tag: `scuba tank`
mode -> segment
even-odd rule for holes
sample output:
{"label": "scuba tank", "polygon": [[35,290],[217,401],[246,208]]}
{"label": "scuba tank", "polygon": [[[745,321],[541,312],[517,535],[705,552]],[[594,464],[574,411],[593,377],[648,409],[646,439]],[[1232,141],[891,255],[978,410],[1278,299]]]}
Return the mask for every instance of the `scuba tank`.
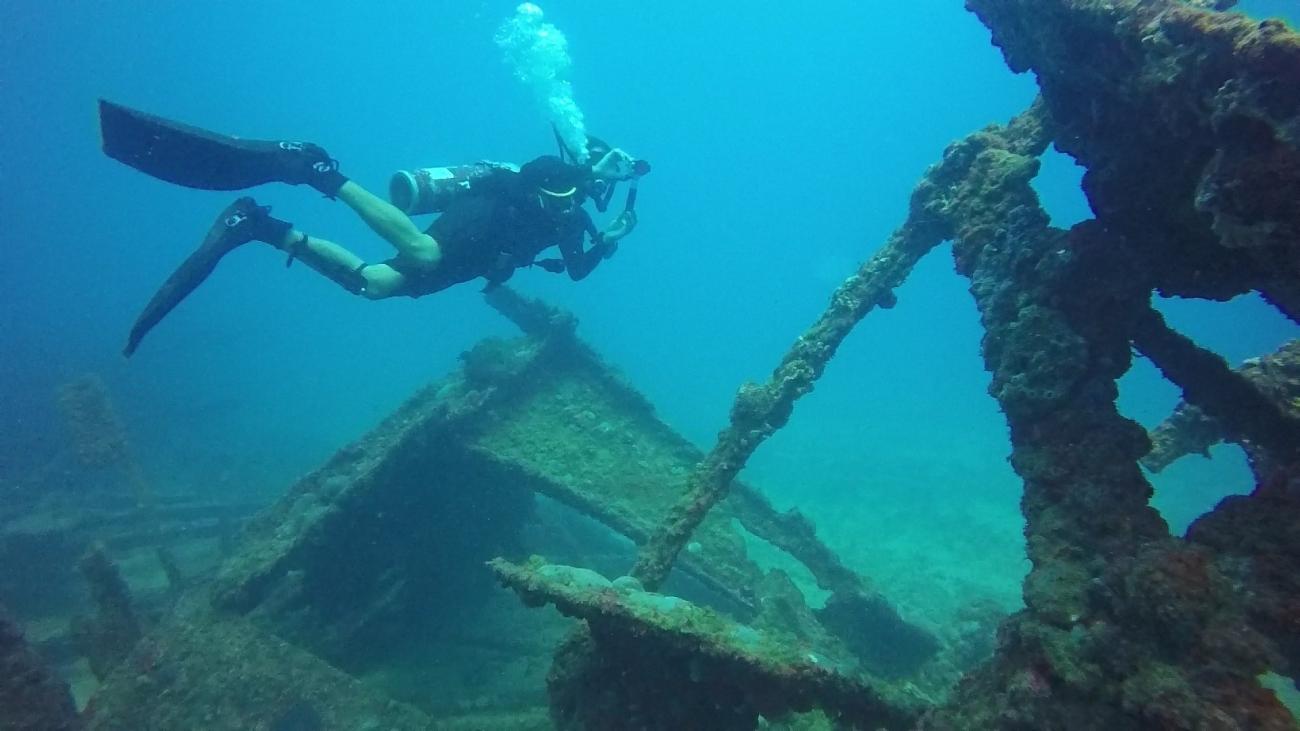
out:
{"label": "scuba tank", "polygon": [[475,181],[487,177],[500,170],[519,171],[518,165],[488,161],[480,161],[467,165],[422,168],[408,171],[402,170],[395,172],[389,180],[389,200],[398,208],[408,215],[415,215],[442,212],[452,200],[471,188]]}

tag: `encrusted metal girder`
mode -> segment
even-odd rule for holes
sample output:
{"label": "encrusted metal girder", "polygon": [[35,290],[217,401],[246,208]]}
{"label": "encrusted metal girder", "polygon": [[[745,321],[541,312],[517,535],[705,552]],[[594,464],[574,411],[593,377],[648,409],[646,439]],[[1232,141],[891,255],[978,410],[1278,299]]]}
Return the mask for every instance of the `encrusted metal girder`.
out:
{"label": "encrusted metal girder", "polygon": [[591,570],[546,564],[538,559],[521,566],[496,559],[489,565],[502,583],[514,589],[530,606],[551,603],[568,616],[585,619],[600,650],[599,656],[620,679],[603,685],[613,696],[603,699],[605,728],[690,728],[731,729],[753,728],[759,715],[774,719],[791,712],[821,708],[850,728],[900,731],[914,727],[924,701],[878,679],[852,671],[841,658],[820,655],[792,639],[742,625],[679,598],[643,591],[637,582],[609,582]]}
{"label": "encrusted metal girder", "polygon": [[[343,450],[253,521],[239,552],[223,568],[213,590],[217,606],[241,613],[257,612],[277,622],[283,635],[327,653],[386,616],[375,603],[401,604],[395,593],[437,574],[438,532],[430,523],[466,500],[475,500],[482,527],[505,532],[528,513],[519,500],[541,493],[596,519],[637,542],[645,542],[685,489],[686,479],[701,453],[657,418],[651,406],[573,335],[573,318],[502,287],[489,300],[530,333],[524,340],[484,342],[464,355],[463,369],[419,393],[369,434]],[[860,607],[862,618],[893,638],[898,657],[881,658],[911,668],[933,654],[936,646],[930,634],[908,623],[817,539],[811,524],[796,514],[780,514],[752,488],[742,485],[693,538],[694,545],[680,563],[683,570],[726,599],[743,617],[755,613],[762,573],[748,558],[736,522],[803,561],[822,586],[844,596],[843,605]]]}

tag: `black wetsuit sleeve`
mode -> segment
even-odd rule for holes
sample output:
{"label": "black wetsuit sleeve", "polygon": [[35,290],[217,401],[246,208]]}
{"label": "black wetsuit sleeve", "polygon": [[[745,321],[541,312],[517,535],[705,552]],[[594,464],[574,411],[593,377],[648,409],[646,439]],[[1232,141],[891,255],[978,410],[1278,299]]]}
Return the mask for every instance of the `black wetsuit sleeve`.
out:
{"label": "black wetsuit sleeve", "polygon": [[590,228],[590,219],[586,218],[587,224],[582,227],[576,227],[559,242],[558,246],[564,262],[565,268],[571,279],[575,281],[583,279],[599,264],[607,250],[607,245],[597,239],[591,248],[583,250],[585,235]]}

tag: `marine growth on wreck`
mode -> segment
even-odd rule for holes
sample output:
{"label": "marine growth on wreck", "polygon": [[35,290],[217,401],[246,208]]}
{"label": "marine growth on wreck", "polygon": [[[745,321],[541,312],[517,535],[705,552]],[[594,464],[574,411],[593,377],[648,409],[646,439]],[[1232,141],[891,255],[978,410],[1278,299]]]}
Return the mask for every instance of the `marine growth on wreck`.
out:
{"label": "marine growth on wreck", "polygon": [[[65,377],[42,397],[58,416],[45,461],[0,470],[0,729],[266,729],[272,731],[341,729],[836,729],[946,731],[974,729],[1296,729],[1300,723],[1300,269],[1300,33],[1233,0],[966,0],[967,22],[1037,94],[1022,109],[935,150],[892,228],[857,246],[858,267],[839,266],[820,303],[796,305],[751,262],[736,261],[725,299],[745,315],[746,336],[769,341],[770,363],[750,364],[706,429],[674,420],[702,397],[677,375],[710,367],[649,327],[608,339],[600,306],[528,277],[436,295],[492,314],[433,380],[394,372],[355,322],[328,322],[371,378],[423,383],[392,404],[367,403],[361,437],[334,442],[311,471],[265,492],[248,482],[268,464],[200,445],[213,463],[168,465],[143,446],[223,407],[195,385],[171,428],[141,424],[149,390],[118,374]],[[881,393],[863,362],[889,358],[906,334],[874,328],[889,310],[928,306],[953,319],[958,305],[916,285],[937,262],[973,320],[986,389],[1006,437],[947,433],[869,403],[815,429],[836,389]],[[588,78],[567,54],[581,43],[547,23],[567,18],[526,3],[495,30],[494,45],[568,150],[592,144],[572,92]],[[1227,359],[1188,327],[1171,301],[1246,301],[1278,322],[1279,340],[1244,359]],[[1001,445],[1024,533],[1010,538],[958,463],[946,474],[933,467],[964,441]],[[293,364],[261,363],[259,369],[321,412],[347,396]],[[1048,165],[1077,164],[1086,208],[1072,224],[1045,206]],[[1200,489],[1223,474],[1204,460],[1237,460],[1245,488],[1176,513],[1166,491]],[[672,192],[658,163],[639,214],[670,228],[700,204]],[[1128,389],[1135,373],[1178,393],[1175,407],[1147,413]],[[983,583],[950,581],[943,564],[966,564],[969,577],[1005,557],[999,535],[1024,559]],[[801,195],[792,178],[745,199],[758,217]],[[622,369],[617,348],[659,338],[657,363]],[[929,553],[898,548],[914,524],[952,542]],[[726,223],[665,233],[711,247],[729,235]],[[728,339],[724,312],[695,311],[708,339]],[[933,444],[869,443],[890,432],[934,434]],[[931,369],[937,391],[956,365],[908,362],[903,370]],[[834,149],[856,135],[851,116],[821,144]],[[600,267],[616,266],[641,252],[631,237]],[[825,453],[797,448],[800,427],[822,436]],[[266,431],[267,455],[294,450],[282,432]],[[804,161],[801,184],[814,187],[818,162]],[[167,474],[203,475],[204,484],[171,484]],[[740,12],[731,32],[760,22]],[[158,328],[190,316],[193,301]],[[209,342],[172,335],[183,349]]]}

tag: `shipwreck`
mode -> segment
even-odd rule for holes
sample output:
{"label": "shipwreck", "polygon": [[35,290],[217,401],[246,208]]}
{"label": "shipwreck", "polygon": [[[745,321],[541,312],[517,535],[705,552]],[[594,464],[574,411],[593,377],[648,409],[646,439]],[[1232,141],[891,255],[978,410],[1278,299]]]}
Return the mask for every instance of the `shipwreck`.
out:
{"label": "shipwreck", "polygon": [[[11,623],[0,614],[1,701],[24,712],[0,727],[31,729],[928,729],[1294,729],[1298,721],[1259,677],[1300,678],[1300,355],[1293,343],[1238,370],[1168,325],[1152,303],[1153,294],[1223,301],[1252,291],[1300,324],[1300,36],[1280,23],[1224,12],[1233,4],[1152,0],[967,0],[1014,72],[1035,74],[1041,94],[1024,113],[953,143],[916,184],[905,221],[832,293],[824,313],[793,342],[766,382],[740,385],[725,428],[703,452],[658,420],[651,405],[577,336],[575,317],[502,287],[486,296],[523,334],[476,345],[458,371],[431,385],[248,521],[217,572],[198,580],[178,579],[163,608],[138,616],[102,545],[81,561],[100,609],[79,634],[102,682],[81,715]],[[802,514],[775,510],[759,489],[736,479],[750,456],[791,419],[852,329],[876,308],[887,308],[915,265],[946,242],[978,308],[985,333],[981,352],[1011,435],[1013,468],[1022,479],[1028,572],[1022,610],[1001,620],[992,657],[976,657],[908,620],[866,577],[847,567]],[[1176,537],[1152,506],[1146,473],[1224,439],[1245,447],[1256,483],[1253,493],[1226,499]],[[1052,227],[1030,183],[1049,144],[1077,160],[1094,217],[1065,230]],[[1117,385],[1137,351],[1182,391],[1185,404],[1151,435],[1118,412]],[[417,706],[407,690],[439,686],[439,678],[412,658],[432,652],[496,658],[488,676]],[[783,571],[762,567],[746,549],[755,539],[781,552],[828,595],[811,604]],[[121,463],[123,446],[110,438],[95,458]]]}

